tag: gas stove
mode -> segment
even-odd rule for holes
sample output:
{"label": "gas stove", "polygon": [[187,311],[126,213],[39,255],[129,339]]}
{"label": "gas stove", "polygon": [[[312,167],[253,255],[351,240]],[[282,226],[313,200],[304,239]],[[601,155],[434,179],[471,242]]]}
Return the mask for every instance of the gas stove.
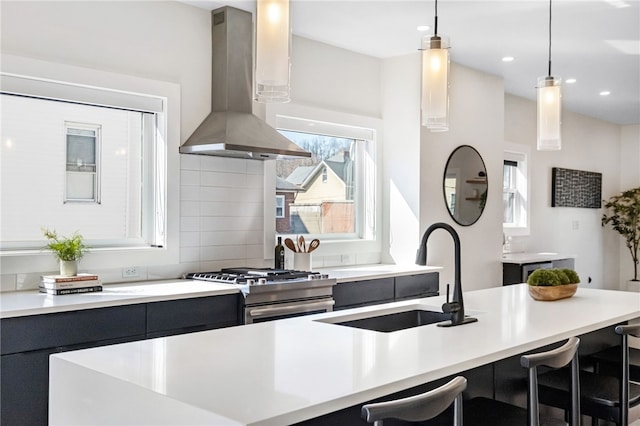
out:
{"label": "gas stove", "polygon": [[266,268],[225,268],[219,271],[190,273],[186,274],[185,278],[190,279],[220,283],[243,285],[270,285],[294,282],[329,279],[328,275],[316,272],[289,270]]}
{"label": "gas stove", "polygon": [[238,286],[243,296],[243,307],[245,324],[308,314],[331,311],[334,304],[332,293],[337,281],[326,274],[308,271],[282,270],[267,268],[228,268],[213,272],[187,273],[183,278]]}

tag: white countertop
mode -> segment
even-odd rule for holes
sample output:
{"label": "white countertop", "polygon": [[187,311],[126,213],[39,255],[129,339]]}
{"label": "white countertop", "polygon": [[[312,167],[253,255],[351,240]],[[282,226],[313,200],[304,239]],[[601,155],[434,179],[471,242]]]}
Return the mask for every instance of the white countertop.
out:
{"label": "white countertop", "polygon": [[102,292],[63,295],[59,296],[49,295],[35,291],[8,292],[0,293],[0,318],[4,318],[97,308],[135,304],[187,298],[212,296],[237,293],[239,289],[233,285],[212,283],[200,281],[175,279],[166,281],[152,281],[141,283],[110,285],[104,285]]}
{"label": "white countertop", "polygon": [[507,263],[522,264],[543,262],[557,260],[575,258],[575,255],[571,255],[556,253],[548,253],[544,252],[540,253],[527,253],[524,252],[520,253],[509,253],[503,254],[502,263]]}
{"label": "white countertop", "polygon": [[[171,280],[139,282],[124,284],[104,284],[102,292],[56,296],[40,293],[36,290],[15,292],[6,292],[0,293],[0,318],[5,318],[68,311],[153,302],[168,300],[229,294],[236,293],[240,290],[233,285],[190,280],[175,279]],[[375,265],[359,265],[347,267],[315,269],[314,271],[328,273],[331,278],[336,278],[338,282],[345,282],[437,271],[441,267],[436,267],[412,265],[397,265],[377,264]]]}
{"label": "white countertop", "polygon": [[392,277],[409,275],[432,272],[436,272],[442,269],[442,267],[426,266],[414,265],[410,264],[406,265],[384,264],[374,264],[372,265],[357,265],[341,267],[324,268],[314,269],[317,272],[327,273],[332,278],[336,278],[338,283]]}
{"label": "white countertop", "polygon": [[580,288],[573,298],[552,302],[538,302],[529,297],[526,284],[468,292],[464,294],[467,313],[478,317],[478,322],[451,328],[430,325],[389,333],[374,332],[321,322],[316,320],[345,316],[355,319],[381,310],[396,311],[416,307],[438,308],[445,299],[441,296],[295,318],[58,354],[51,356],[50,424],[137,424],[284,425],[315,417],[546,345],[558,341],[640,316],[640,293]]}

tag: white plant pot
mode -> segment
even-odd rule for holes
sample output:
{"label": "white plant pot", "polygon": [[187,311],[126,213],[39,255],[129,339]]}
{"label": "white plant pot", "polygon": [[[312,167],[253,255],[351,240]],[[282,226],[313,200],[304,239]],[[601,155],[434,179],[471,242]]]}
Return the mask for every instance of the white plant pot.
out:
{"label": "white plant pot", "polygon": [[69,261],[60,260],[60,275],[65,276],[73,276],[77,275],[78,268],[78,264],[77,260]]}

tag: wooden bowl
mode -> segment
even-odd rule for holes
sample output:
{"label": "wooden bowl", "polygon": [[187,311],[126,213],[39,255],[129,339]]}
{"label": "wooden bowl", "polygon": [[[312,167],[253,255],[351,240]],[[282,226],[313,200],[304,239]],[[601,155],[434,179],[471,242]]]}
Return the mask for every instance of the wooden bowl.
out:
{"label": "wooden bowl", "polygon": [[575,294],[577,290],[578,284],[565,284],[567,285],[551,286],[528,286],[530,295],[533,299],[541,301],[552,301],[571,297]]}

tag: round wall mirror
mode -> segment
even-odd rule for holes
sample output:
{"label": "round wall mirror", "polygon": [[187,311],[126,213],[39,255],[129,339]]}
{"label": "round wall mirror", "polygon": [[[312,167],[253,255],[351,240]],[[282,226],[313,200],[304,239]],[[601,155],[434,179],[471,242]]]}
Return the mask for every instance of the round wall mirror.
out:
{"label": "round wall mirror", "polygon": [[486,168],[483,160],[477,150],[468,145],[463,145],[456,148],[449,157],[445,169],[443,181],[443,193],[446,206],[453,220],[460,225],[467,226],[474,224],[480,217],[485,207],[488,189]]}

